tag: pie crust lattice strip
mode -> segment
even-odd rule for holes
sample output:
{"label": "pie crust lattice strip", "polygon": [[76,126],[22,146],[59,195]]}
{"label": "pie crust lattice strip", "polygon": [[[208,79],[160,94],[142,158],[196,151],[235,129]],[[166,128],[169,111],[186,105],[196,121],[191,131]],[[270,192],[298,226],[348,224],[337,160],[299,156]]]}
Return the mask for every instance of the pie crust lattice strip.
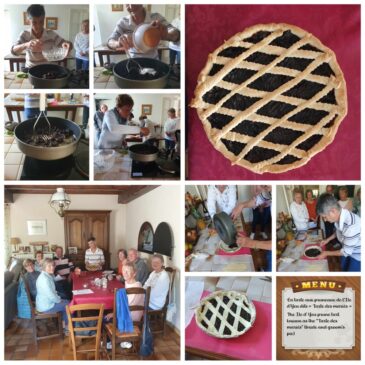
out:
{"label": "pie crust lattice strip", "polygon": [[339,125],[347,113],[346,83],[333,51],[326,47],[313,35],[295,26],[286,24],[267,24],[253,26],[234,36],[209,55],[207,63],[200,74],[191,106],[196,108],[207,135],[214,147],[218,150],[235,165],[239,165],[257,173],[280,173],[302,166],[333,141]]}
{"label": "pie crust lattice strip", "polygon": [[209,335],[220,338],[233,338],[242,335],[252,327],[256,317],[256,312],[254,304],[242,293],[235,291],[217,291],[201,300],[199,307],[196,309],[195,314],[196,322],[199,328]]}

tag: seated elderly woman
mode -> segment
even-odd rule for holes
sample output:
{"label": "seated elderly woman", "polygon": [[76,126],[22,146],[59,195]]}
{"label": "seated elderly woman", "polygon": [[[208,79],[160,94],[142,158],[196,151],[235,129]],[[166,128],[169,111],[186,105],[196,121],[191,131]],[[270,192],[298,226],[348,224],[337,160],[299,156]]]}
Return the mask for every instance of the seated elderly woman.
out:
{"label": "seated elderly woman", "polygon": [[23,266],[26,271],[27,271],[24,277],[28,285],[32,301],[33,300],[35,300],[37,294],[36,283],[36,282],[38,278],[41,273],[39,271],[35,271],[34,262],[30,259],[25,259],[23,262]]}
{"label": "seated elderly woman", "polygon": [[108,47],[117,50],[129,50],[130,57],[145,57],[158,59],[158,53],[156,47],[144,53],[136,48],[133,43],[132,34],[135,29],[140,25],[144,23],[150,23],[155,27],[155,31],[150,33],[152,34],[146,38],[150,46],[155,45],[160,39],[174,42],[178,42],[180,39],[180,31],[169,23],[167,21],[163,16],[158,13],[151,13],[141,4],[129,4],[125,6],[129,14],[129,15],[121,18],[118,22],[113,32],[107,42]]}
{"label": "seated elderly woman", "polygon": [[158,310],[164,307],[167,295],[169,290],[170,280],[168,273],[164,269],[164,260],[163,256],[159,254],[156,254],[152,256],[151,265],[153,270],[144,285],[143,288],[151,287],[150,299],[149,304],[149,308],[153,310]]}
{"label": "seated elderly woman", "polygon": [[35,267],[35,271],[41,272],[42,271],[43,259],[43,252],[41,251],[37,251],[35,255],[35,264],[34,262]]}
{"label": "seated elderly woman", "polygon": [[36,299],[36,307],[37,311],[44,313],[54,313],[61,312],[65,331],[67,332],[67,326],[68,320],[66,312],[66,306],[68,305],[69,301],[61,299],[57,292],[55,286],[54,275],[54,269],[55,267],[53,259],[46,258],[43,262],[43,270],[39,276],[36,282],[36,288],[37,292]]}

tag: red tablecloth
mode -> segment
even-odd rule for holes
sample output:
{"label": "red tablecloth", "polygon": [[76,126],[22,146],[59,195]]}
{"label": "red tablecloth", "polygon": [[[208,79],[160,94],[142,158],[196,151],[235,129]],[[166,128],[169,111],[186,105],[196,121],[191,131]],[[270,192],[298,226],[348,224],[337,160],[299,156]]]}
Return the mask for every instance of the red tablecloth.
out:
{"label": "red tablecloth", "polygon": [[92,294],[78,295],[74,295],[70,305],[83,304],[92,304],[90,303],[99,304],[104,304],[104,309],[113,309],[114,293],[114,288],[123,288],[125,285],[115,279],[111,281],[108,281],[108,288],[104,289],[100,287],[97,287],[91,283],[96,278],[102,278],[102,272],[83,272],[81,276],[73,275],[73,290],[78,290],[85,289],[84,284],[88,285],[87,289],[91,289],[94,293]]}
{"label": "red tablecloth", "polygon": [[[272,313],[271,308],[271,304],[261,302],[253,301],[256,309],[256,319],[253,327],[243,335],[237,338],[227,339],[219,339],[205,334],[197,325],[194,316],[185,332],[185,346],[205,351],[222,354],[238,359],[247,360],[271,360],[271,319]],[[202,299],[211,293],[204,290]]]}
{"label": "red tablecloth", "polygon": [[195,109],[188,108],[189,179],[198,180],[307,180],[360,180],[360,5],[198,5],[187,5],[186,10],[186,54],[187,105],[192,98],[198,75],[206,62],[208,54],[212,52],[226,40],[247,27],[261,23],[282,22],[298,26],[313,34],[336,53],[337,59],[346,79],[348,98],[348,113],[340,126],[334,141],[326,149],[315,156],[303,167],[280,174],[266,174],[260,175],[238,166],[231,166],[230,161],[214,149],[206,136]]}

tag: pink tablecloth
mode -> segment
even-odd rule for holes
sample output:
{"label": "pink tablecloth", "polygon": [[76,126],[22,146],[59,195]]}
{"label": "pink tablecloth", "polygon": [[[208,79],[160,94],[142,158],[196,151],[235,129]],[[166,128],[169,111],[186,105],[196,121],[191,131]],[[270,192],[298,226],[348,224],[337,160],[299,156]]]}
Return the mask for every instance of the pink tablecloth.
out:
{"label": "pink tablecloth", "polygon": [[79,295],[74,295],[70,305],[83,304],[92,304],[90,303],[100,304],[100,303],[104,304],[104,309],[113,309],[114,293],[114,288],[123,288],[125,285],[115,279],[111,281],[108,281],[108,288],[104,289],[93,285],[92,282],[96,277],[101,278],[103,273],[99,272],[94,273],[88,272],[83,272],[83,276],[79,276],[73,275],[73,290],[78,290],[85,289],[84,284],[88,284],[88,289],[90,289],[94,292],[93,294]]}
{"label": "pink tablecloth", "polygon": [[[248,360],[271,360],[271,312],[271,304],[261,302],[253,301],[256,308],[256,319],[253,327],[247,332],[238,338],[228,339],[220,339],[209,336],[202,331],[197,325],[194,316],[185,332],[185,346],[205,351],[226,355],[237,359]],[[205,297],[211,293],[204,290],[202,297]]]}
{"label": "pink tablecloth", "polygon": [[242,255],[246,254],[251,255],[251,252],[249,248],[244,247],[242,248],[241,248],[237,251],[232,253],[224,251],[225,250],[219,249],[216,254],[219,255],[227,256],[234,255]]}
{"label": "pink tablecloth", "polygon": [[323,151],[311,159],[305,166],[282,174],[267,174],[260,175],[238,166],[231,166],[230,161],[217,152],[207,138],[195,109],[188,109],[188,117],[189,179],[198,180],[342,180],[360,180],[360,12],[360,5],[198,5],[187,5],[186,10],[186,51],[187,105],[192,98],[198,75],[206,62],[208,54],[212,52],[226,40],[250,26],[262,23],[283,22],[301,27],[314,35],[335,52],[346,79],[348,98],[348,113],[340,126],[334,141]]}

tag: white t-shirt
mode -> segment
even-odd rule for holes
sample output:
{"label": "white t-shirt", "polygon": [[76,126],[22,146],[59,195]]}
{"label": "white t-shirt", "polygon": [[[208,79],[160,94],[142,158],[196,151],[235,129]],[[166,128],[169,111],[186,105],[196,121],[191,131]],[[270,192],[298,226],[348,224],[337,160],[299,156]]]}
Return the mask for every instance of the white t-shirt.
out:
{"label": "white t-shirt", "polygon": [[220,192],[218,188],[214,185],[208,185],[207,204],[207,209],[209,213],[212,218],[217,213],[217,209],[226,213],[229,215],[231,214],[237,202],[237,195],[236,186],[232,185],[228,185],[223,192]]}
{"label": "white t-shirt", "polygon": [[164,126],[164,134],[165,134],[164,138],[170,140],[175,140],[175,136],[173,135],[167,135],[167,133],[174,133],[175,131],[180,129],[180,118],[168,118],[165,123]]}
{"label": "white t-shirt", "polygon": [[156,310],[160,309],[164,306],[169,289],[170,279],[168,273],[164,270],[160,271],[162,272],[157,273],[154,271],[152,272],[143,286],[145,289],[150,286],[151,288],[150,298],[149,305],[150,308]]}
{"label": "white t-shirt", "polygon": [[[169,48],[176,51],[180,52],[180,40],[176,42],[169,42]],[[180,31],[181,27],[180,22],[180,18],[176,18],[172,21],[171,25]]]}
{"label": "white t-shirt", "polygon": [[307,231],[309,227],[308,224],[309,220],[309,216],[307,208],[304,202],[300,204],[298,204],[294,201],[293,201],[290,206],[290,211],[292,215],[295,225],[298,231],[303,230]]}
{"label": "white t-shirt", "polygon": [[[86,60],[90,59],[89,58],[89,34],[85,34],[81,32],[76,35],[74,43],[74,47],[76,52],[76,58]],[[86,53],[86,55],[81,56],[80,52]]]}

